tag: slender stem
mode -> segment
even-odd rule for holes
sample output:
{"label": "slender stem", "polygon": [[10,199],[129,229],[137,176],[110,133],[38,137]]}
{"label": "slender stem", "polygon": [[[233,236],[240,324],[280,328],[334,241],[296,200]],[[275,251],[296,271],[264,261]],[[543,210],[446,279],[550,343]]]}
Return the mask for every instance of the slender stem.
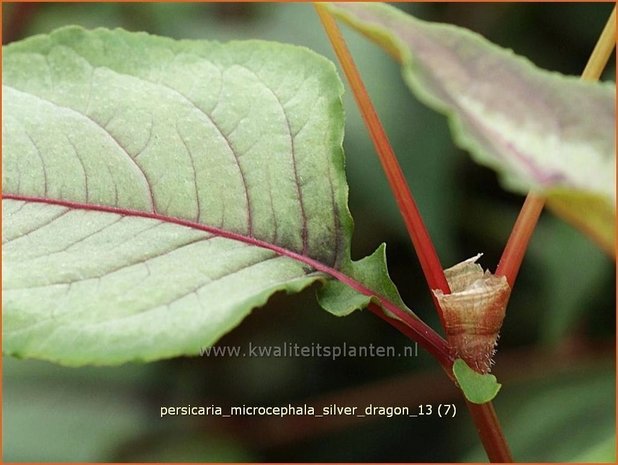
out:
{"label": "slender stem", "polygon": [[[430,289],[441,289],[446,293],[450,292],[438,258],[390,144],[339,30],[334,20],[322,5],[315,4],[316,9],[354,93],[356,100],[369,131],[405,222],[420,261]],[[544,205],[544,198],[530,193],[525,201],[495,274],[505,275],[512,288],[528,244]],[[512,456],[505,439],[492,403],[490,402],[480,405],[468,402],[468,407],[488,457],[493,462],[513,462]],[[598,79],[613,49],[615,41],[615,7],[582,75],[582,79]],[[370,310],[410,337],[410,332],[406,324],[388,317],[378,308],[370,305]],[[444,327],[444,320],[440,307],[434,299],[434,301]],[[441,363],[448,375],[452,378],[447,364]]]}
{"label": "slender stem", "polygon": [[616,39],[616,7],[614,7],[602,32],[593,50],[584,70],[582,73],[581,78],[585,80],[591,80],[595,81],[599,79],[615,47]]}
{"label": "slender stem", "polygon": [[[334,20],[322,5],[314,4],[320,18],[353,91],[364,120],[368,128],[393,192],[416,251],[430,289],[440,289],[445,293],[451,293],[441,265],[397,160],[351,56]],[[491,402],[480,405],[471,403],[467,404],[489,459],[494,462],[512,462],[512,458]],[[405,324],[386,315],[381,308],[370,305],[369,309],[378,316],[388,322],[404,334],[414,339],[414,335]],[[447,375],[454,381],[451,370],[452,360],[447,360],[442,366]],[[441,308],[434,297],[434,303],[444,328],[444,320]]]}
{"label": "slender stem", "polygon": [[[529,193],[524,203],[508,240],[495,274],[505,276],[512,289],[514,284],[529,242],[545,203],[545,199],[537,194]],[[587,80],[598,80],[604,69],[615,46],[616,24],[616,8],[615,6],[594,48],[583,72],[581,78]]]}
{"label": "slender stem", "polygon": [[[529,242],[545,203],[545,198],[529,192],[514,226],[496,271],[496,275],[504,275],[512,289],[514,284]],[[493,425],[499,425],[495,411],[490,403],[478,405],[468,403],[469,409],[476,425],[482,442],[490,460],[494,462],[508,462],[512,460],[500,428]],[[616,24],[616,7],[614,7],[583,72],[581,78],[589,80],[598,80],[606,65],[615,46]]]}
{"label": "slender stem", "polygon": [[482,443],[489,459],[493,463],[509,463],[514,461],[504,436],[494,408],[492,403],[476,404],[466,401],[468,408],[473,420]]}
{"label": "slender stem", "polygon": [[[437,254],[412,195],[404,175],[373,105],[350,53],[335,21],[325,7],[318,3],[313,3],[352,90],[364,121],[368,129],[383,168],[411,239],[430,290],[439,289],[448,294],[450,290]],[[441,308],[434,298],[434,304],[444,327],[444,322]]]}
{"label": "slender stem", "polygon": [[514,284],[529,242],[544,206],[545,199],[542,197],[529,192],[526,198],[508,240],[500,260],[495,274],[499,276],[505,276],[510,287],[512,288]]}
{"label": "slender stem", "polygon": [[386,314],[382,308],[376,304],[370,303],[368,309],[377,316],[382,319],[405,335],[410,339],[419,343],[422,347],[433,355],[440,364],[450,378],[453,379],[452,371],[453,359],[449,354],[446,342],[436,333],[427,326],[423,338],[419,338],[418,331],[412,328],[410,319],[416,318],[410,314],[407,320],[396,319]]}

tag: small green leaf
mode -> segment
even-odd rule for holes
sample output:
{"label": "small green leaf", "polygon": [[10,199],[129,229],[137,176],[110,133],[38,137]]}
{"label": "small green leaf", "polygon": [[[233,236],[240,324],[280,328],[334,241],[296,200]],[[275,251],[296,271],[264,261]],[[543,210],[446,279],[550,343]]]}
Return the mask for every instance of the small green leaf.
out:
{"label": "small green leaf", "polygon": [[[383,295],[398,306],[405,307],[395,286],[388,276],[388,271],[386,267],[386,245],[382,244],[373,254],[358,261],[350,263],[348,274],[355,277],[379,295]],[[357,309],[366,307],[371,301],[372,297],[357,292],[340,281],[330,280],[317,293],[318,299],[321,306],[333,314],[339,316],[345,316]]]}
{"label": "small green leaf", "polygon": [[590,236],[605,250],[615,257],[615,162],[615,84],[587,82],[537,68],[529,61],[491,43],[479,35],[468,30],[450,25],[424,22],[388,5],[367,2],[328,4],[332,12],[381,46],[401,62],[404,80],[417,97],[430,107],[448,116],[456,143],[470,152],[474,160],[495,170],[500,174],[504,187],[515,192],[526,193],[531,190],[547,196],[549,209]]}
{"label": "small green leaf", "polygon": [[489,402],[496,396],[501,387],[501,383],[497,383],[496,376],[489,374],[482,374],[478,373],[471,368],[461,359],[456,359],[453,365],[453,373],[466,398],[472,403],[481,404]]}
{"label": "small green leaf", "polygon": [[[69,27],[3,47],[3,349],[7,354],[49,360],[69,365],[122,363],[196,354],[213,343],[277,291],[298,292],[317,281],[342,280],[346,285],[328,287],[325,307],[338,314],[364,306],[374,294],[404,307],[387,275],[383,251],[368,260],[353,262],[349,254],[353,222],[348,209],[342,145],[344,116],[340,97],[344,89],[331,62],[305,48],[261,41],[233,42],[179,41],[138,33]],[[352,297],[343,311],[338,291]]]}

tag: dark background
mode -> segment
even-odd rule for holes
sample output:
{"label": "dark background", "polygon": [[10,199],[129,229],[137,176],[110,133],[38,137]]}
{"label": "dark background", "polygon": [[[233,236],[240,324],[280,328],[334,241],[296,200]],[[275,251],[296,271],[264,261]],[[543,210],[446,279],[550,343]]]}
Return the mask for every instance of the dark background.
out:
{"label": "dark background", "polygon": [[[417,358],[352,358],[335,360],[291,358],[181,358],[142,365],[130,364],[119,367],[66,368],[38,361],[3,358],[3,445],[5,461],[446,461],[486,460],[460,395],[429,356],[421,351]],[[615,461],[615,265],[584,236],[545,212],[529,249],[507,313],[494,371],[504,388],[494,403],[517,461]],[[445,267],[483,251],[482,265],[494,269],[524,197],[503,192],[493,172],[474,164],[466,153],[454,147],[444,118],[418,104],[402,82],[398,66],[376,46],[344,27],[347,40],[402,164]],[[310,4],[145,4],[37,4],[3,5],[3,44],[65,25],[120,27],[173,37],[222,40],[259,38],[300,44],[335,59]],[[421,18],[463,25],[551,70],[579,75],[611,10],[611,4],[469,4],[431,3],[397,5]],[[351,209],[356,225],[352,258],[357,259],[372,252],[382,242],[386,242],[391,274],[407,304],[434,327],[438,326],[418,263],[366,132],[350,95],[346,95],[346,149]],[[338,319],[318,308],[312,288],[296,296],[275,296],[220,341],[218,345],[299,343],[408,345],[407,339],[367,311]],[[161,405],[286,405],[290,402],[317,405],[405,405],[453,403],[459,408],[456,419],[425,418],[317,419],[258,417],[228,419],[201,417],[158,418]],[[615,80],[613,58],[603,79]]]}

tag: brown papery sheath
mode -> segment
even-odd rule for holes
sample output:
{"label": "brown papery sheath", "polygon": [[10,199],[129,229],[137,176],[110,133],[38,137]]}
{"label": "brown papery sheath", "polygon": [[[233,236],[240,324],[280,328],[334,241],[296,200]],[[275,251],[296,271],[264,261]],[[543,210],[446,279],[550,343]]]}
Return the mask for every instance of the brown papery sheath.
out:
{"label": "brown papery sheath", "polygon": [[480,373],[490,372],[497,342],[510,292],[510,288],[504,275],[499,277],[483,270],[476,262],[481,255],[480,254],[444,270],[452,294],[445,294],[440,290],[432,290],[442,309],[445,323],[445,329],[452,357],[463,359],[471,368]]}

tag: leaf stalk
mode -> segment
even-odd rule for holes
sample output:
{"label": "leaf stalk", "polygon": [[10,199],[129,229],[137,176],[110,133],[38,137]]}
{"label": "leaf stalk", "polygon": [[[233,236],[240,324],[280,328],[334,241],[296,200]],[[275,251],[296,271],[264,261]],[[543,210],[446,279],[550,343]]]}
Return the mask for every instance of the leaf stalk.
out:
{"label": "leaf stalk", "polygon": [[[430,290],[439,289],[446,295],[451,292],[435,249],[426,229],[399,164],[349,51],[335,21],[325,7],[317,3],[313,3],[353,91],[355,98],[371,137],[415,248]],[[490,402],[482,405],[470,403],[467,404],[489,459],[493,462],[512,462],[511,455],[492,404]],[[416,339],[405,325],[385,315],[381,310],[370,307],[370,310],[412,339]],[[432,297],[443,327],[445,326],[442,310],[431,291]],[[453,380],[451,370],[452,360],[447,364],[440,362],[447,375]]]}
{"label": "leaf stalk", "polygon": [[[315,8],[351,87],[355,98],[371,137],[413,243],[430,290],[439,289],[445,293],[451,293],[433,244],[426,229],[405,178],[353,60],[335,21],[325,7],[318,3],[314,3]],[[526,198],[506,245],[495,274],[505,276],[510,286],[514,284],[530,240],[546,201],[543,197],[531,192]],[[511,454],[492,403],[478,404],[467,402],[469,410],[489,459],[496,463],[513,462]],[[615,46],[616,24],[616,7],[615,6],[582,74],[582,79],[598,80]],[[407,324],[389,317],[378,307],[372,304],[370,310],[391,324],[412,339],[416,339],[417,335],[410,331]],[[453,378],[450,372],[450,360],[445,363],[439,360],[449,377]],[[444,328],[444,318],[440,307],[434,297],[434,302]]]}
{"label": "leaf stalk", "polygon": [[[383,127],[365,87],[358,70],[336,23],[325,6],[319,3],[313,3],[352,90],[363,119],[369,131],[378,156],[402,216],[430,290],[439,289],[446,294],[451,293],[436,251],[413,197],[407,182]],[[444,328],[444,322],[441,308],[434,298],[434,303]]]}

